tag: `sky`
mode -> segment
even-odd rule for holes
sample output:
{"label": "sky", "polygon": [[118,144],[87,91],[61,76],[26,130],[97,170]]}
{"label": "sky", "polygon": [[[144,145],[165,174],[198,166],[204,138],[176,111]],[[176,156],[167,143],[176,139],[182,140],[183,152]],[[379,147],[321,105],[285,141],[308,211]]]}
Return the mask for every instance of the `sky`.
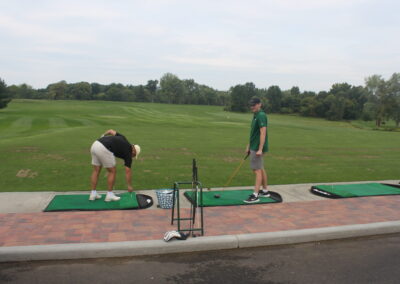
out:
{"label": "sky", "polygon": [[227,90],[234,85],[252,82],[259,88],[267,88],[272,85],[277,85],[286,90],[296,85],[302,90],[318,91],[329,90],[332,84],[346,82],[353,85],[363,85],[366,77],[377,73],[388,79],[394,72],[400,72],[400,0],[285,0],[273,1],[241,0],[186,1],[172,0],[124,1],[64,0],[50,1],[0,0],[0,77],[8,85],[25,83],[37,88],[44,88],[49,84],[64,80],[70,83],[84,81],[104,84],[117,83],[137,85],[146,84],[148,80],[160,79],[167,72],[175,74],[181,79],[191,79],[219,90]]}

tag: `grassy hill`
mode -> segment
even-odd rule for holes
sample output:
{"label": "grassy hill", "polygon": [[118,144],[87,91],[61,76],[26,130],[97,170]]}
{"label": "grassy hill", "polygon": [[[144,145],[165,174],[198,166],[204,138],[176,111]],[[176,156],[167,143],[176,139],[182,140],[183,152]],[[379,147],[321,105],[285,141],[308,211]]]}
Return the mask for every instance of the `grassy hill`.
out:
{"label": "grassy hill", "polygon": [[[51,101],[13,100],[6,109],[0,110],[0,191],[47,191],[88,190],[91,170],[89,147],[105,130],[112,128],[122,133],[133,143],[141,145],[142,155],[133,165],[133,184],[135,189],[169,188],[173,181],[191,180],[191,160],[196,157],[199,168],[199,178],[206,187],[223,186],[244,155],[244,149],[248,140],[249,126],[252,114],[241,114],[224,112],[221,107],[207,106],[153,104],[140,103],[86,101]],[[346,122],[332,122],[320,119],[281,115],[269,115],[269,125],[270,153],[265,157],[270,184],[391,179],[400,179],[400,132],[376,131],[357,128]],[[253,175],[246,163],[231,185],[236,186],[253,184]],[[126,189],[123,171],[123,163],[119,160],[116,189]],[[105,171],[99,183],[99,190],[106,189]]]}

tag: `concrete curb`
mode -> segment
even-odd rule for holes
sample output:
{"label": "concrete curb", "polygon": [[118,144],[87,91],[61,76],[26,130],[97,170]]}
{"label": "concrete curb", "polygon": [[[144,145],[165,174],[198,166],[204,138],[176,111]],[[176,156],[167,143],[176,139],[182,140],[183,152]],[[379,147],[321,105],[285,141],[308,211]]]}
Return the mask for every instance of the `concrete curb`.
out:
{"label": "concrete curb", "polygon": [[389,221],[387,222],[349,225],[332,227],[314,228],[310,229],[294,230],[274,232],[237,235],[239,243],[239,248],[263,246],[291,244],[339,239],[378,235],[396,233],[400,233],[400,221]]}
{"label": "concrete curb", "polygon": [[249,234],[231,235],[191,238],[185,241],[174,241],[167,243],[161,240],[134,241],[124,242],[96,243],[66,244],[6,247],[0,247],[0,262],[73,259],[116,257],[178,253],[239,248],[290,244],[367,236],[396,233],[400,233],[400,221],[383,222],[319,228],[273,232]]}
{"label": "concrete curb", "polygon": [[208,250],[230,249],[237,248],[238,241],[236,236],[227,236],[214,236],[208,237],[190,238],[185,241],[172,241],[167,243],[162,240],[149,240],[139,241],[117,242],[90,243],[68,244],[46,245],[3,247],[0,248],[0,262],[43,260],[80,259],[91,258],[120,257],[146,255],[152,255],[176,253],[201,251]]}

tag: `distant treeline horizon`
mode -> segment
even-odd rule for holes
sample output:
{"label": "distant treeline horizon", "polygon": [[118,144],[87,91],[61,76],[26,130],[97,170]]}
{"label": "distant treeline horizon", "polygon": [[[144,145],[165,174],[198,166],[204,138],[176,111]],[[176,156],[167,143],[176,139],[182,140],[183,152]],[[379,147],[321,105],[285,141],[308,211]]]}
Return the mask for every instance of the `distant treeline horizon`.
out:
{"label": "distant treeline horizon", "polygon": [[248,101],[255,96],[261,98],[265,110],[269,113],[294,114],[311,117],[319,117],[331,120],[352,120],[361,119],[367,121],[375,120],[378,127],[385,121],[393,119],[398,127],[400,123],[400,73],[394,73],[387,81],[380,75],[373,75],[366,78],[364,86],[354,86],[347,83],[336,83],[332,85],[329,91],[302,91],[296,86],[284,91],[278,85],[273,85],[268,88],[257,88],[254,83],[250,82],[233,86],[227,91],[220,91],[205,85],[196,83],[193,79],[181,79],[172,73],[166,73],[158,80],[148,80],[147,85],[125,85],[118,83],[104,84],[83,82],[69,83],[62,81],[50,84],[45,88],[35,89],[27,84],[7,86],[5,82],[0,78],[0,108],[5,108],[11,99],[81,100],[97,100],[181,104],[210,105],[223,106],[226,111],[249,112]]}

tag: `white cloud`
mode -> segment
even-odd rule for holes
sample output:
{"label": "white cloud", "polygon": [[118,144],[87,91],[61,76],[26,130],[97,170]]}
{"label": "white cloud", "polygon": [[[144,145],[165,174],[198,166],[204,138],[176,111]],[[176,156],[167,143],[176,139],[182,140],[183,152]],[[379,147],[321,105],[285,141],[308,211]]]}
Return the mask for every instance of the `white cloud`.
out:
{"label": "white cloud", "polygon": [[284,86],[297,85],[316,89],[348,78],[349,83],[362,81],[364,77],[374,73],[387,74],[400,71],[400,54],[399,47],[400,19],[397,14],[400,6],[396,1],[384,0],[284,0],[276,1],[249,0],[193,1],[185,0],[120,1],[92,0],[83,1],[69,0],[49,1],[39,0],[34,2],[28,1],[0,1],[0,74],[9,84],[27,82],[41,88],[56,79],[71,81],[83,80],[123,82],[158,78],[165,72],[175,72],[218,88],[228,89],[232,84],[248,81],[263,84],[272,83]]}
{"label": "white cloud", "polygon": [[77,20],[81,19],[95,21],[102,21],[113,20],[118,19],[119,15],[119,11],[112,9],[108,7],[99,5],[96,2],[80,1],[74,4],[70,2],[65,3],[57,1],[53,1],[50,5],[51,6],[44,10],[40,8],[35,11],[34,13],[26,15],[29,20],[44,22],[66,20],[72,19]]}
{"label": "white cloud", "polygon": [[179,57],[172,56],[164,58],[166,60],[175,63],[183,64],[202,65],[219,68],[241,68],[245,69],[252,68],[258,68],[259,66],[257,63],[249,60],[245,60],[229,58],[220,57],[216,58],[209,58],[203,57],[199,58],[191,57]]}
{"label": "white cloud", "polygon": [[63,43],[89,43],[93,39],[90,34],[79,34],[63,30],[57,30],[52,27],[35,24],[17,20],[17,19],[2,15],[0,18],[0,30],[2,30],[4,34],[8,34],[9,36],[13,37],[17,36],[25,39],[29,38],[35,42],[44,41],[52,43],[56,42]]}

